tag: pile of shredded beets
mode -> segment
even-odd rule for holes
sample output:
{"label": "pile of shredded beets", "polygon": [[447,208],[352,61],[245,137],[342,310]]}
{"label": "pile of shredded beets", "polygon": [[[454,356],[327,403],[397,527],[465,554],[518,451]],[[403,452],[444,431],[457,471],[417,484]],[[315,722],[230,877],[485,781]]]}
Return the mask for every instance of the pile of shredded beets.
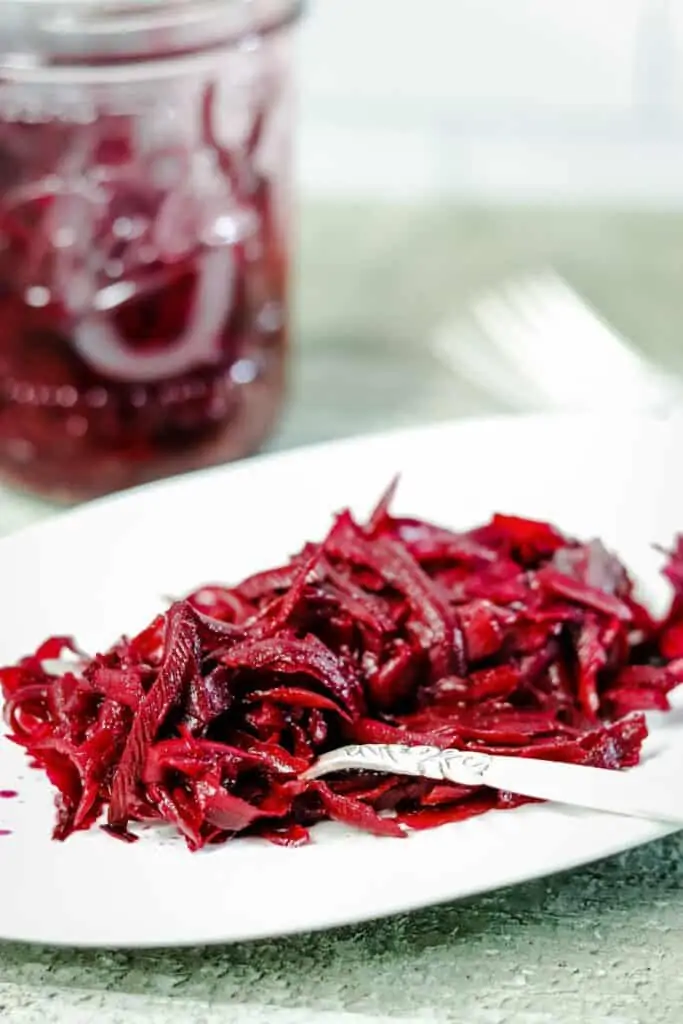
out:
{"label": "pile of shredded beets", "polygon": [[167,822],[178,828],[192,850],[246,833],[291,846],[307,842],[311,824],[330,817],[380,835],[393,836],[525,802],[510,793],[423,780],[355,773],[324,781],[301,781],[298,776],[322,752],[349,742],[425,743],[615,768],[637,764],[646,728],[641,710],[668,708],[667,693],[683,679],[683,539],[679,539],[665,571],[676,595],[665,619],[657,622],[636,599],[626,568],[598,542],[577,543],[548,524],[502,515],[467,533],[455,533],[427,522],[390,515],[391,488],[365,526],[344,511],[321,544],[309,544],[285,566],[257,574],[235,586],[206,586],[173,605],[137,637],[121,640],[105,653],[86,657],[69,637],[53,637],[17,664],[0,670],[9,733],[58,789],[56,839],[93,825],[106,808],[108,832],[131,839],[130,822]]}

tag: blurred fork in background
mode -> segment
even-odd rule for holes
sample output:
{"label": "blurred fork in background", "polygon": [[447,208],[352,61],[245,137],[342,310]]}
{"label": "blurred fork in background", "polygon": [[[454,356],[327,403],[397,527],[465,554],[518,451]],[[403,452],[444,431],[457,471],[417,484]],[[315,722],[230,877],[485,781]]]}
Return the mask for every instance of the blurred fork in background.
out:
{"label": "blurred fork in background", "polygon": [[512,281],[474,301],[467,315],[438,329],[431,342],[436,357],[452,371],[513,411],[560,411],[565,412],[630,411],[668,413],[683,406],[683,383],[649,361],[600,317],[556,272],[547,271],[534,276]]}

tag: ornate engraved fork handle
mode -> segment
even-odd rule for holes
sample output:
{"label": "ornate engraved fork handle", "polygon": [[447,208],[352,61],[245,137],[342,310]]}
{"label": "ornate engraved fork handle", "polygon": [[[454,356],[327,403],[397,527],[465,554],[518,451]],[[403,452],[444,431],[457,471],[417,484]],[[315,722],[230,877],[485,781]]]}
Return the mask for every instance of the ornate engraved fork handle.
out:
{"label": "ornate engraved fork handle", "polygon": [[400,744],[365,744],[348,746],[323,755],[302,777],[313,779],[330,773],[356,769],[449,781],[465,786],[487,786],[542,800],[549,800],[595,810],[644,818],[683,827],[683,803],[675,785],[653,784],[652,777],[640,770],[616,771],[590,766],[504,755],[490,755],[431,746],[408,746]]}
{"label": "ornate engraved fork handle", "polygon": [[411,746],[395,744],[357,744],[341,748],[324,755],[304,774],[303,778],[315,778],[334,772],[354,769],[412,776],[454,782],[461,785],[474,786],[486,784],[486,775],[492,764],[492,758],[487,755],[453,749],[444,749],[434,746]]}

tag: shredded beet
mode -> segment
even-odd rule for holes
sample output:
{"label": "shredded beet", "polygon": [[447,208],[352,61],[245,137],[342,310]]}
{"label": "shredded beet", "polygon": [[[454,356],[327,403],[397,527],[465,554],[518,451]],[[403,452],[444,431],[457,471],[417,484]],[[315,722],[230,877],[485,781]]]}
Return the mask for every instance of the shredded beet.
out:
{"label": "shredded beet", "polygon": [[24,748],[58,790],[56,839],[93,825],[106,813],[106,831],[132,841],[131,822],[162,821],[175,825],[193,850],[240,835],[260,836],[280,845],[297,846],[308,841],[310,825],[329,818],[389,837],[529,802],[511,793],[360,772],[322,781],[303,781],[300,774],[323,752],[348,742],[426,743],[618,769],[636,765],[647,730],[642,711],[668,709],[668,693],[683,680],[683,537],[678,538],[664,571],[675,592],[668,614],[657,622],[637,599],[627,570],[598,540],[584,545],[544,523],[501,514],[467,534],[390,513],[391,487],[365,526],[342,512],[321,545],[309,544],[285,566],[257,574],[235,586],[207,585],[175,603],[135,638],[119,640],[109,651],[88,658],[69,637],[51,637],[33,654],[0,671],[10,738]]}

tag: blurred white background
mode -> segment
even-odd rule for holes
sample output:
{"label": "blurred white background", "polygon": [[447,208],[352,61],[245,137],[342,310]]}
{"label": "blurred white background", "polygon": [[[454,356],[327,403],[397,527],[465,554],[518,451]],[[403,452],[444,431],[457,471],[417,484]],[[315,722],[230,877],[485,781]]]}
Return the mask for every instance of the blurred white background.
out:
{"label": "blurred white background", "polygon": [[510,201],[683,202],[683,0],[311,0],[302,39],[301,73],[302,125],[300,174],[308,193],[385,195],[389,198],[445,193],[460,198]]}

